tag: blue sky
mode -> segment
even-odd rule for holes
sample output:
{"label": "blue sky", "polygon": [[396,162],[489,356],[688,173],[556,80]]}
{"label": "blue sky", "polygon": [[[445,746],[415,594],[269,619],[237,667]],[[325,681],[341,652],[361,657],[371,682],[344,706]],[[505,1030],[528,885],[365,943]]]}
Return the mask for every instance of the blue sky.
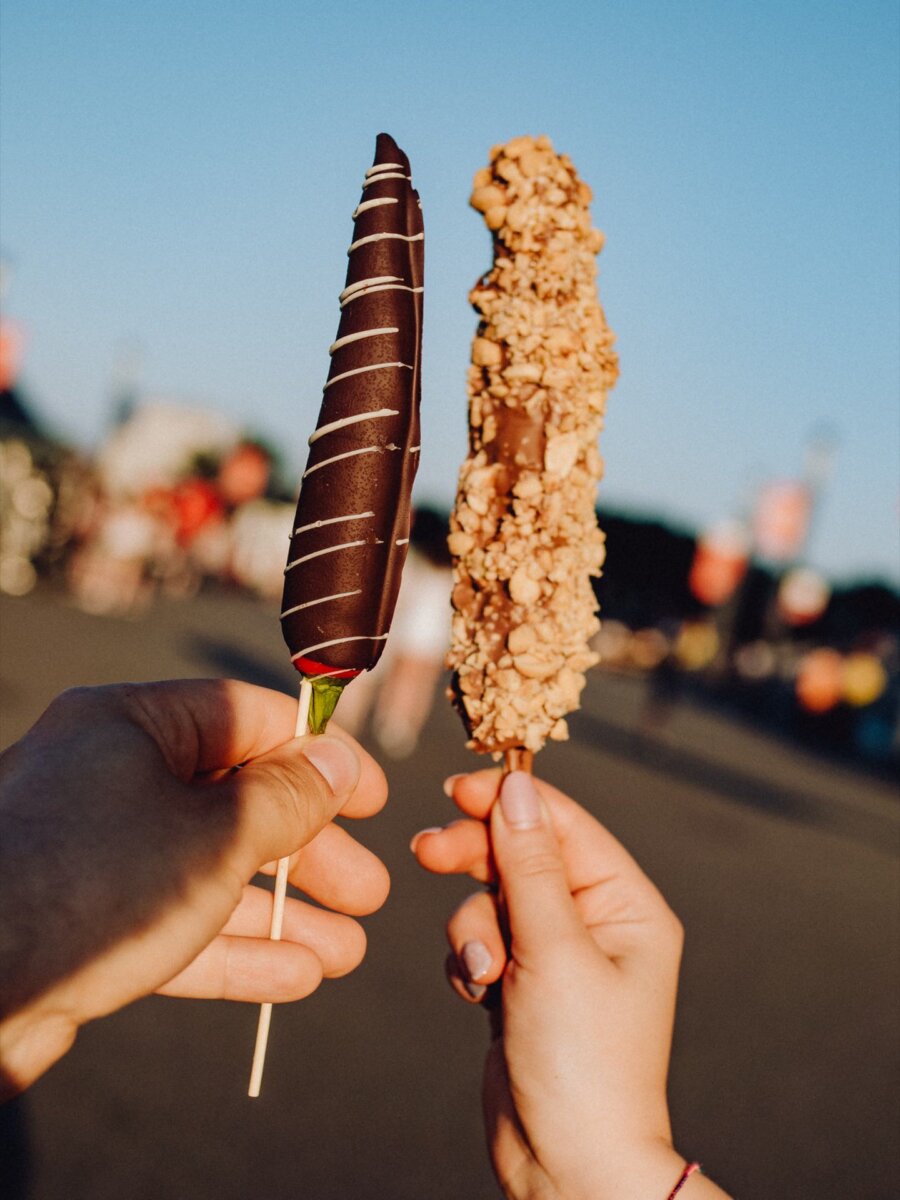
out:
{"label": "blue sky", "polygon": [[601,297],[618,340],[622,368],[601,446],[608,466],[601,501],[697,526],[738,511],[763,480],[799,472],[810,430],[825,422],[841,442],[809,553],[837,578],[872,572],[899,577],[900,441],[898,426],[900,293],[898,9],[891,2],[806,0],[532,3],[311,3],[270,0],[139,4],[4,0],[0,26],[1,247],[15,269],[6,309],[29,327],[24,383],[56,428],[88,445],[98,439],[108,414],[114,366],[123,344],[139,343],[142,391],[220,407],[269,437],[297,464],[315,419],[337,319],[352,208],[379,129],[390,131],[409,154],[423,203],[428,240],[421,498],[449,502],[465,443],[464,376],[475,318],[465,294],[490,261],[489,236],[467,203],[471,177],[495,142],[526,132],[547,132],[595,189],[594,216],[608,240],[600,261]]}

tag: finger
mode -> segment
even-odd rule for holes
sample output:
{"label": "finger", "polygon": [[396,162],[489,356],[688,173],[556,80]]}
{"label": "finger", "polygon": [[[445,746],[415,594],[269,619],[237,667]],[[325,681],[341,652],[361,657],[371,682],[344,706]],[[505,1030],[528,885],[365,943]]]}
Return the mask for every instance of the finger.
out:
{"label": "finger", "polygon": [[336,738],[350,747],[360,760],[361,767],[358,784],[341,809],[341,816],[356,819],[369,817],[380,811],[384,806],[388,797],[388,784],[382,768],[375,760],[353,737],[334,722],[328,724],[328,736]]}
{"label": "finger", "polygon": [[411,843],[411,849],[422,867],[436,874],[467,874],[482,883],[493,882],[496,876],[491,856],[487,827],[483,821],[463,819],[452,823],[442,829],[428,829],[416,834]]}
{"label": "finger", "polygon": [[469,773],[452,775],[445,780],[444,791],[467,816],[480,820],[486,820],[497,797],[502,777],[501,768],[489,768]]}
{"label": "finger", "polygon": [[487,892],[479,892],[466,899],[454,912],[449,919],[446,927],[447,939],[459,965],[459,973],[465,984],[480,988],[478,999],[483,993],[484,987],[500,978],[506,965],[507,956],[499,921],[495,898]]}
{"label": "finger", "polygon": [[[637,903],[645,912],[651,908],[668,913],[667,907],[657,890],[628,852],[606,828],[575,801],[545,781],[534,778],[535,787],[548,809],[560,846],[570,891],[579,895],[580,903],[589,902],[583,911],[587,919],[599,921],[624,902],[621,884],[625,884],[630,903]],[[501,779],[500,770],[483,770],[466,775],[456,775],[447,780],[445,787],[459,808],[468,816],[480,821],[487,818],[497,797]],[[607,889],[603,897],[593,891],[599,884],[617,883],[616,889]]]}
{"label": "finger", "polygon": [[[341,977],[356,968],[363,959],[366,948],[366,935],[359,923],[348,916],[312,906],[292,897],[285,900],[281,940],[298,943],[312,950],[321,962],[324,975],[329,978]],[[244,937],[269,938],[273,904],[271,892],[258,887],[246,886],[241,901],[222,930],[222,934]]]}
{"label": "finger", "polygon": [[464,978],[459,962],[455,954],[451,952],[446,957],[444,963],[445,975],[449,984],[458,996],[470,1004],[477,1004],[483,999],[487,991],[486,985],[473,984]]}
{"label": "finger", "polygon": [[237,805],[241,848],[249,858],[249,874],[264,862],[289,855],[312,840],[342,808],[357,785],[361,771],[361,761],[347,742],[331,736],[318,736],[291,740],[255,759],[241,770],[215,786],[223,799],[231,798]]}
{"label": "finger", "polygon": [[158,743],[174,773],[185,781],[198,773],[228,768],[268,752],[293,737],[296,721],[297,701],[286,694],[235,680],[176,680],[153,683],[116,685],[103,691],[110,697],[123,702],[132,717]]}
{"label": "finger", "polygon": [[344,829],[333,823],[328,825],[310,842],[292,857],[288,878],[292,884],[328,908],[352,915],[365,915],[380,909],[390,891],[390,877],[386,868],[379,858],[358,842]]}
{"label": "finger", "polygon": [[225,999],[258,1003],[291,1001],[303,998],[316,990],[323,977],[322,963],[312,949],[291,942],[219,935],[182,971],[157,990],[160,994],[192,998]]}
{"label": "finger", "polygon": [[[295,737],[298,701],[290,695],[235,680],[178,680],[155,683],[118,685],[92,690],[107,702],[124,703],[132,718],[157,742],[174,774],[187,781],[199,773],[210,777],[265,754]],[[346,799],[345,816],[368,816],[380,810],[388,795],[384,773],[372,757],[347,733],[331,723],[328,734],[350,746],[360,763],[358,786]]]}
{"label": "finger", "polygon": [[559,950],[568,951],[572,944],[587,937],[584,926],[572,900],[561,851],[547,808],[529,774],[515,770],[503,778],[498,802],[491,811],[491,836],[495,859],[504,893],[512,943],[512,953],[517,963],[525,966],[546,960],[548,955]]}

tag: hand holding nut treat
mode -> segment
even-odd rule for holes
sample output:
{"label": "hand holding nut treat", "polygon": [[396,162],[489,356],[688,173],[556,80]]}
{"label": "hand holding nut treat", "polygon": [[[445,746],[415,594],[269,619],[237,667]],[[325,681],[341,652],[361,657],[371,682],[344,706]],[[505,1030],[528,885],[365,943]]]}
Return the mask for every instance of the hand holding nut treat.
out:
{"label": "hand holding nut treat", "polygon": [[468,383],[470,431],[469,454],[462,467],[449,542],[455,561],[454,613],[448,665],[454,672],[453,697],[468,730],[472,749],[494,753],[539,750],[548,738],[563,740],[568,736],[565,715],[578,707],[586,670],[598,660],[588,643],[599,627],[591,578],[600,574],[606,550],[595,516],[596,487],[603,471],[596,440],[602,426],[607,393],[618,376],[618,360],[597,294],[595,260],[604,236],[592,226],[588,206],[593,195],[567,156],[556,154],[548,137],[520,137],[492,149],[490,166],[477,172],[470,204],[482,214],[493,236],[494,264],[469,295],[481,318],[474,342]]}

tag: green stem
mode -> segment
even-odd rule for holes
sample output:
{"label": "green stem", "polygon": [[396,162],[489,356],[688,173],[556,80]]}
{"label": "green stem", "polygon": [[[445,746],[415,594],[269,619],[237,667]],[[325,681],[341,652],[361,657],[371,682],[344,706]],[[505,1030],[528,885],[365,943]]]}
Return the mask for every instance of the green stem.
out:
{"label": "green stem", "polygon": [[309,716],[309,731],[314,734],[320,734],[324,733],[328,723],[334,712],[343,690],[348,680],[341,680],[330,677],[312,676],[306,676],[310,683],[312,688]]}

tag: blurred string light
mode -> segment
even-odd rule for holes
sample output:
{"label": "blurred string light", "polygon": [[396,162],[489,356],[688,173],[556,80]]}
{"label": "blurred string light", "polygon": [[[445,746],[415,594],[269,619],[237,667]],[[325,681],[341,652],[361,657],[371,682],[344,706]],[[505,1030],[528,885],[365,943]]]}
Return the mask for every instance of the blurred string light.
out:
{"label": "blurred string light", "polygon": [[819,572],[807,567],[793,567],[785,573],[778,586],[776,601],[779,614],[787,625],[797,627],[813,623],[823,615],[831,597],[831,587]]}
{"label": "blurred string light", "polygon": [[842,696],[845,702],[853,707],[866,707],[879,699],[887,688],[888,676],[884,664],[876,655],[868,652],[856,652],[847,656],[843,663],[842,674]]}
{"label": "blurred string light", "polygon": [[889,679],[885,665],[877,655],[867,651],[857,651],[845,656],[830,648],[822,647],[810,651],[800,662],[796,677],[795,688],[798,701],[809,713],[820,714],[829,711],[842,702],[854,708],[865,708],[879,700],[886,690]]}
{"label": "blurred string light", "polygon": [[9,595],[22,596],[33,590],[37,582],[37,573],[33,561],[47,544],[54,497],[53,491],[44,474],[37,468],[27,445],[18,438],[0,442],[0,590]]}
{"label": "blurred string light", "polygon": [[633,665],[639,670],[648,671],[655,669],[669,654],[669,642],[661,630],[654,628],[644,628],[635,632],[632,638],[630,648],[630,658]]}
{"label": "blurred string light", "polygon": [[795,684],[795,690],[798,702],[809,713],[820,715],[833,709],[841,699],[843,688],[843,658],[836,650],[822,646],[810,652],[800,662]]}
{"label": "blurred string light", "polygon": [[738,648],[735,654],[735,667],[739,676],[746,681],[753,683],[761,682],[770,678],[775,674],[777,666],[777,660],[775,652],[769,643],[761,639],[746,644]]}
{"label": "blurred string light", "polygon": [[607,669],[616,670],[624,668],[627,664],[632,636],[631,630],[623,622],[613,619],[604,619],[598,632],[591,641],[591,646],[600,656],[601,665]]}
{"label": "blurred string light", "polygon": [[714,625],[708,621],[684,622],[676,639],[675,654],[679,665],[684,669],[690,671],[702,670],[711,664],[717,655],[720,644],[719,635]]}

